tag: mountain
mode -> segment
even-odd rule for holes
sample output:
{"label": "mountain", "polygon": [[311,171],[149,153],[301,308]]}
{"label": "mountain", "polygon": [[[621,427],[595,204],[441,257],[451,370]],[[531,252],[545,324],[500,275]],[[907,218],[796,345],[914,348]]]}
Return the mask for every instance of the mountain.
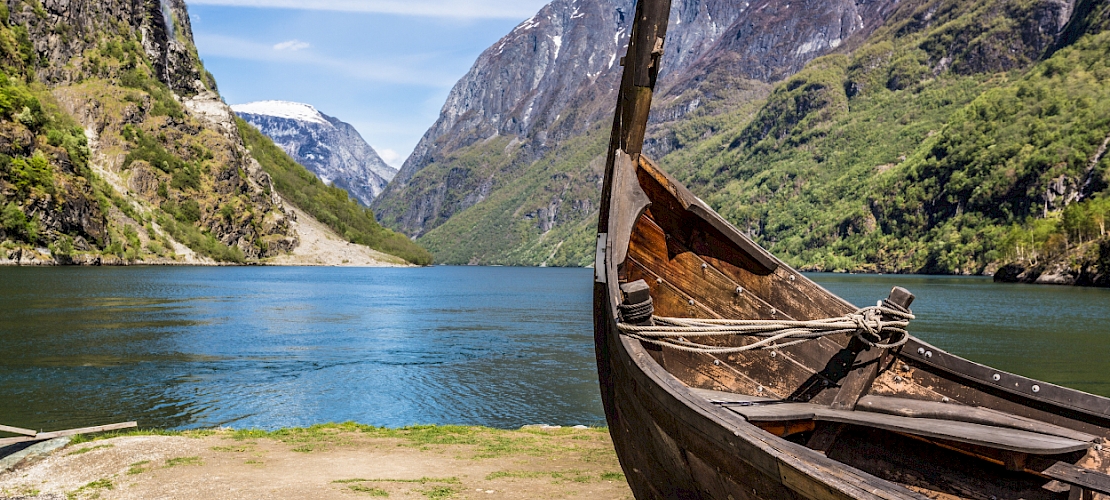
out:
{"label": "mountain", "polygon": [[255,141],[252,148],[261,152],[257,159],[244,141],[245,128],[220,98],[214,77],[204,69],[194,44],[184,0],[110,0],[87,2],[9,0],[0,4],[0,264],[85,264],[257,262],[296,251],[300,243],[295,212],[286,200],[296,200],[303,217],[315,217],[349,240],[376,244],[416,263],[428,263],[431,257],[405,237],[379,227],[370,212],[348,199],[345,192],[322,185],[310,172]]}
{"label": "mountain", "polygon": [[[620,71],[619,56],[627,42],[635,2],[611,0],[555,0],[486,51],[451,91],[441,114],[382,196],[372,206],[383,223],[413,236],[423,236],[498,192],[513,200],[486,208],[497,214],[476,215],[494,234],[480,232],[455,243],[432,236],[427,241],[447,262],[543,262],[566,235],[545,236],[555,228],[587,224],[597,205],[598,159],[604,152]],[[747,102],[767,94],[768,83],[798,70],[807,62],[875,29],[895,2],[890,0],[860,3],[845,0],[803,2],[696,0],[674,4],[660,86],[677,90],[656,109],[657,119],[679,119],[708,102],[683,90],[699,86],[707,75],[718,87],[720,100]],[[523,251],[530,257],[509,257],[507,253]],[[458,228],[472,226],[478,220],[466,219]],[[542,251],[531,246],[543,237]],[[536,185],[519,185],[524,177]],[[573,155],[575,164],[560,164]]]}
{"label": "mountain", "polygon": [[332,184],[345,190],[363,205],[369,206],[372,201],[396,175],[398,170],[386,164],[353,127],[347,123],[321,113],[311,105],[282,101],[261,101],[231,106],[233,111],[272,140],[296,161],[317,175],[325,184]]}
{"label": "mountain", "polygon": [[[663,69],[646,142],[647,152],[733,223],[792,264],[806,269],[894,272],[989,273],[1019,255],[1043,257],[1100,237],[1098,199],[1106,199],[1108,157],[1099,146],[1110,133],[1103,61],[1110,8],[1101,0],[786,2],[715,3],[711,0],[692,0],[674,4]],[[537,265],[585,265],[591,262],[598,192],[618,70],[606,65],[622,48],[628,5],[583,0],[554,2],[485,52],[452,92],[439,119],[374,206],[382,223],[415,236],[443,262]]]}

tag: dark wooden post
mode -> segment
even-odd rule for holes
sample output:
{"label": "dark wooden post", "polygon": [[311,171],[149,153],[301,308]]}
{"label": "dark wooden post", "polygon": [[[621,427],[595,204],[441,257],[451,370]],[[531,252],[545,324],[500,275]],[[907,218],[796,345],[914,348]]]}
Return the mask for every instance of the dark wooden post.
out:
{"label": "dark wooden post", "polygon": [[624,68],[621,84],[618,94],[614,121],[607,159],[600,209],[598,228],[599,233],[607,231],[612,191],[612,183],[615,161],[619,151],[632,156],[634,166],[642,149],[654,88],[658,77],[668,23],[671,0],[640,0],[637,4],[628,50],[622,61]]}
{"label": "dark wooden post", "polygon": [[[870,387],[878,375],[880,367],[880,359],[887,350],[869,347],[857,338],[853,338],[847,349],[859,353],[855,358],[853,365],[858,367],[849,372],[840,382],[840,388],[831,404],[833,408],[849,410],[854,409],[858,401]],[[883,302],[885,306],[908,313],[915,296],[903,287],[895,287]],[[883,320],[895,320],[885,316]],[[881,341],[890,340],[885,338]]]}

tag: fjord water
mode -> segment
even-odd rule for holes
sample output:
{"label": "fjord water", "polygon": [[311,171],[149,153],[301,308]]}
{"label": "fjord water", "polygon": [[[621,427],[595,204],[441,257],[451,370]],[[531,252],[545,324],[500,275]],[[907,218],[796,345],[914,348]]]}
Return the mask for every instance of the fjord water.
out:
{"label": "fjord water", "polygon": [[[391,427],[419,423],[451,423],[514,427],[533,423],[602,425],[604,421],[596,382],[591,313],[592,270],[581,269],[442,267],[415,269],[255,268],[0,268],[0,423],[39,429],[57,429],[136,419],[143,427],[279,427],[348,420]],[[1110,396],[1110,290],[996,284],[982,278],[816,275],[814,279],[856,304],[866,305],[886,296],[891,286],[904,285],[918,295],[913,333],[940,347],[998,368]]]}

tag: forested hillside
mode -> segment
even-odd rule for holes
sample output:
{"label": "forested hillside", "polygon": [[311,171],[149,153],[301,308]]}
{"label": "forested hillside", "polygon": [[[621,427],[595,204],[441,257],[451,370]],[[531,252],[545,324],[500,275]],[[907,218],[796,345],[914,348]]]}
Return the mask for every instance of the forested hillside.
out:
{"label": "forested hillside", "polygon": [[328,206],[354,215],[324,220],[352,239],[402,250],[416,262],[427,262],[427,255],[408,242],[400,246],[358,205],[327,190],[287,192],[250,156],[229,108],[220,99],[213,76],[205,70],[194,45],[185,3],[181,0],[74,2],[7,0],[0,4],[0,264],[91,264],[257,262],[292,251],[300,242],[282,196],[298,195],[297,203]]}
{"label": "forested hillside", "polygon": [[778,86],[754,118],[722,116],[722,133],[666,156],[662,162],[741,229],[746,229],[762,244],[794,264],[810,269],[894,272],[990,273],[1009,260],[1063,252],[1069,245],[1099,237],[1107,183],[1106,141],[1110,138],[1110,84],[1107,62],[1110,51],[1110,34],[1101,32],[1107,13],[1106,3],[1072,22],[1085,25],[1086,34],[1038,41],[1027,32],[1036,24],[1037,3],[986,4],[962,11],[958,2],[926,2],[880,30],[856,52],[814,60],[806,69]]}
{"label": "forested hillside", "polygon": [[[993,273],[1008,262],[1032,264],[1063,258],[1094,280],[1105,228],[1110,129],[1109,35],[1102,32],[1110,21],[1107,2],[1083,1],[1073,3],[1027,0],[982,1],[924,0],[897,4],[873,29],[844,39],[832,53],[812,60],[800,71],[770,85],[736,69],[738,53],[711,49],[680,78],[667,81],[655,103],[648,142],[648,153],[741,229],[791,264],[807,269],[886,272]],[[551,203],[552,180],[559,179],[556,189],[596,191],[608,125],[600,122],[594,128],[561,143],[520,175],[492,180],[480,199],[419,239],[444,261],[586,266],[592,260],[593,197],[570,206]],[[518,144],[507,136],[439,160],[445,170],[464,164],[491,168]],[[719,44],[735,43],[727,31]]]}

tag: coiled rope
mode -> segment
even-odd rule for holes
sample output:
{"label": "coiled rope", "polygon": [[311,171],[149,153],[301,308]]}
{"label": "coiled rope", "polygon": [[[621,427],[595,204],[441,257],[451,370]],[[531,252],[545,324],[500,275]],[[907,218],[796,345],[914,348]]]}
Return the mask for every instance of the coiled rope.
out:
{"label": "coiled rope", "polygon": [[[863,308],[841,317],[807,321],[699,319],[651,316],[655,325],[636,325],[620,322],[618,327],[625,336],[648,343],[688,352],[719,354],[737,353],[759,349],[772,350],[796,345],[832,335],[851,334],[870,347],[892,349],[904,345],[909,339],[907,328],[910,320],[916,319],[913,314],[887,307],[880,302],[877,306]],[[733,335],[759,337],[763,339],[751,344],[735,347],[724,347],[708,345],[689,340],[693,338],[727,336]],[[884,315],[893,321],[883,321]],[[897,337],[893,342],[883,340]]]}

